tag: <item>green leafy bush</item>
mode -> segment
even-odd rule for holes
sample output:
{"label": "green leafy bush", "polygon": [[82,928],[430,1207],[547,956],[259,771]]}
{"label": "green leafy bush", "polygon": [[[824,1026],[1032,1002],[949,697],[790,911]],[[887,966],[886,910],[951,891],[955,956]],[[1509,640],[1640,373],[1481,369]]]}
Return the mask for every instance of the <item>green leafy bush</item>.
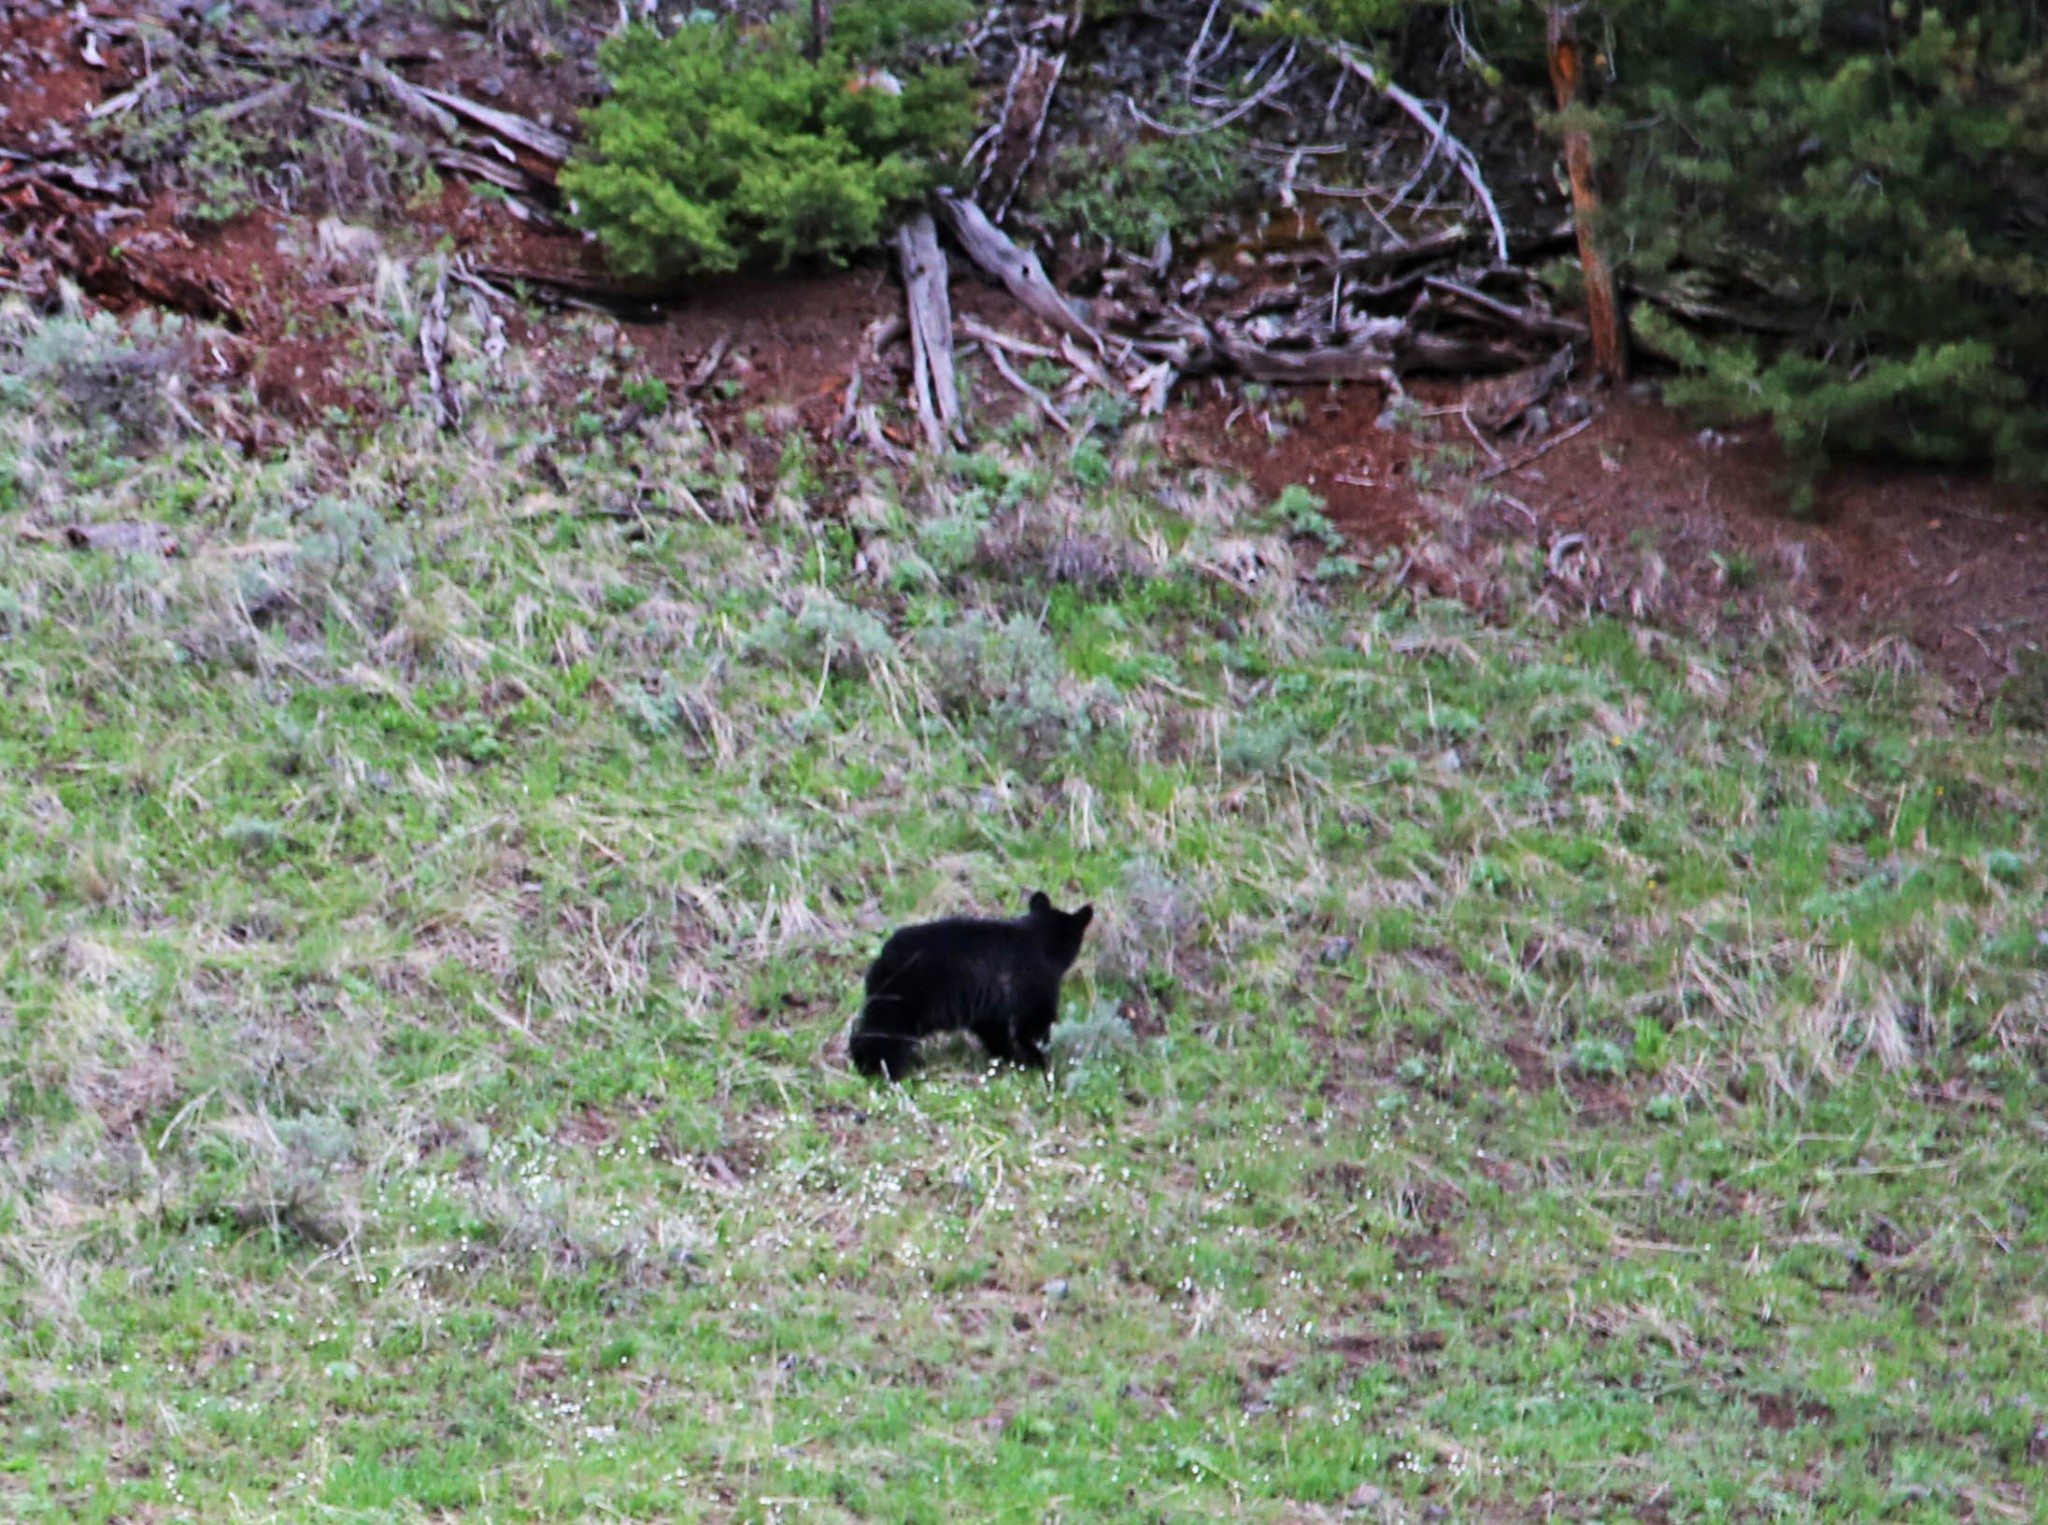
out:
{"label": "green leafy bush", "polygon": [[783,266],[798,256],[836,257],[878,241],[892,212],[926,193],[973,123],[968,74],[960,67],[923,62],[918,51],[949,32],[966,14],[960,0],[849,0],[834,15],[831,46],[819,61],[804,57],[802,22],[793,15],[766,29],[744,29],[727,20],[689,22],[667,39],[647,27],[631,27],[607,42],[600,57],[614,94],[585,114],[589,151],[562,172],[578,224],[597,233],[615,264],[628,272],[658,277],[726,269],[768,258]]}

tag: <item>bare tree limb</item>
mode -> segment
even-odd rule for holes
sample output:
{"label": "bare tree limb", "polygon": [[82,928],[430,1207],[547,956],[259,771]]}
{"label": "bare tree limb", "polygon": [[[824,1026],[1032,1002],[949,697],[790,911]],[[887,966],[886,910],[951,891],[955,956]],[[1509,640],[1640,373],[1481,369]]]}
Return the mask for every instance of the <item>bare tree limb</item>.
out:
{"label": "bare tree limb", "polygon": [[1074,433],[1075,426],[1042,390],[1028,381],[1013,368],[1003,353],[1002,348],[994,344],[982,343],[981,349],[1001,376],[1051,422],[1069,436]]}
{"label": "bare tree limb", "polygon": [[410,86],[412,90],[429,102],[545,159],[560,162],[568,158],[574,147],[568,138],[526,118],[449,93],[421,86]]}
{"label": "bare tree limb", "polygon": [[1293,82],[1287,71],[1296,56],[1297,45],[1290,44],[1287,54],[1265,86],[1220,116],[1193,127],[1175,127],[1148,116],[1129,98],[1125,96],[1125,105],[1135,119],[1148,128],[1170,136],[1181,137],[1195,136],[1224,127],[1247,115]]}
{"label": "bare tree limb", "polygon": [[966,162],[970,163],[986,149],[986,156],[970,193],[980,198],[986,190],[994,221],[1001,222],[1039,151],[1054,96],[1066,65],[1067,53],[1049,55],[1028,44],[1021,49],[995,120],[970,149]]}
{"label": "bare tree limb", "polygon": [[1586,325],[1573,320],[1506,303],[1467,286],[1436,276],[1426,276],[1423,283],[1428,290],[1471,307],[1533,334],[1582,340],[1588,336]]}
{"label": "bare tree limb", "polygon": [[703,391],[715,375],[732,345],[733,335],[729,330],[717,337],[702,356],[681,388],[686,395],[694,397]]}
{"label": "bare tree limb", "polygon": [[1476,480],[1485,482],[1520,470],[1591,426],[1593,418],[1589,417],[1568,429],[1552,437],[1539,446],[1518,456],[1480,473]]}
{"label": "bare tree limb", "polygon": [[[1470,149],[1454,136],[1429,110],[1425,103],[1387,77],[1356,49],[1341,41],[1319,41],[1318,45],[1346,70],[1383,94],[1427,132],[1435,148],[1447,154],[1482,206],[1493,232],[1497,262],[1504,264],[1509,260],[1507,232],[1494,198]],[[1254,15],[1265,15],[1265,6],[1255,3],[1246,6]]]}

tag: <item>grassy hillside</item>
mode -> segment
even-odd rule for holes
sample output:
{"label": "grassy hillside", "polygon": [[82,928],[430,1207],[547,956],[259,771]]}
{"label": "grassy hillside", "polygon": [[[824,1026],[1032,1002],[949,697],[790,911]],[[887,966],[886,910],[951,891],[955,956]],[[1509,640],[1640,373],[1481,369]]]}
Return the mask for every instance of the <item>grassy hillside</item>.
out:
{"label": "grassy hillside", "polygon": [[[234,419],[162,351],[14,313],[0,365],[0,521],[0,1516],[30,1520],[1586,1520],[2022,1520],[2048,1487],[2044,752],[2037,736],[1951,734],[1895,650],[1834,663],[1795,625],[1736,658],[1620,624],[1557,622],[1533,569],[1504,568],[1524,615],[1491,625],[1324,554],[1299,503],[1278,517],[1226,483],[1166,468],[1143,430],[1103,427],[1077,449],[1013,430],[907,484],[786,449],[773,492],[679,411],[616,435],[595,403],[545,410],[457,317],[465,423],[441,434],[421,407],[361,437],[313,434],[251,460],[214,440]],[[905,918],[1017,907],[1032,887],[1099,906],[1049,1082],[956,1057],[900,1090],[853,1077],[840,1042],[866,958]],[[163,522],[186,555],[74,549],[51,525]],[[394,287],[364,341],[368,370],[410,343],[411,299]]]}

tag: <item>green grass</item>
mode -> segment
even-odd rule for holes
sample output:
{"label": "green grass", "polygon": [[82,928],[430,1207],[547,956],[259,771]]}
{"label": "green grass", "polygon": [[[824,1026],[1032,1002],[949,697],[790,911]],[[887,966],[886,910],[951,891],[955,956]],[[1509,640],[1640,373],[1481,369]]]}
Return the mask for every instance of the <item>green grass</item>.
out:
{"label": "green grass", "polygon": [[[1031,437],[900,484],[863,472],[843,509],[816,509],[800,455],[781,491],[757,491],[685,414],[620,439],[561,428],[456,325],[464,433],[417,421],[247,459],[151,408],[156,371],[93,370],[126,404],[84,406],[40,380],[0,391],[0,1288],[0,1515],[17,1520],[1308,1520],[1973,1521],[2030,1518],[2047,1480],[2043,750],[2039,737],[1950,731],[1909,668],[1830,664],[1794,627],[1738,658],[1619,624],[1494,623],[1360,579],[1299,577],[1316,554],[1226,483],[1169,471],[1134,427],[1079,481]],[[1089,1037],[1051,1083],[955,1057],[900,1090],[858,1080],[840,1045],[867,957],[906,918],[1013,907],[1038,886],[1100,909],[1066,1006]],[[166,518],[192,551],[178,561],[84,555],[19,533],[56,519]],[[36,340],[58,382],[114,341],[59,325]]]}

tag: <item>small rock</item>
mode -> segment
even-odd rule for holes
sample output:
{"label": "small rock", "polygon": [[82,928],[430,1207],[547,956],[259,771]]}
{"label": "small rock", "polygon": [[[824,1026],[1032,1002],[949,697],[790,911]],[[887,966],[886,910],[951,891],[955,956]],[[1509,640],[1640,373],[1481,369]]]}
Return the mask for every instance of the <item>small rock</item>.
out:
{"label": "small rock", "polygon": [[1322,944],[1317,955],[1320,962],[1326,965],[1336,965],[1348,958],[1355,945],[1354,939],[1347,936],[1340,936],[1329,939]]}
{"label": "small rock", "polygon": [[1366,1483],[1358,1486],[1345,1498],[1345,1507],[1350,1510],[1366,1510],[1379,1508],[1386,1498],[1385,1491],[1376,1485]]}
{"label": "small rock", "polygon": [[1069,1295],[1070,1289],[1069,1282],[1064,1278],[1056,1278],[1046,1282],[1043,1292],[1048,1301],[1065,1301]]}
{"label": "small rock", "polygon": [[494,73],[483,76],[477,83],[476,88],[481,95],[494,100],[503,96],[505,89],[504,81]]}
{"label": "small rock", "polygon": [[1702,449],[1719,451],[1726,445],[1726,437],[1715,429],[1707,428],[1701,430],[1696,437],[1696,442]]}

